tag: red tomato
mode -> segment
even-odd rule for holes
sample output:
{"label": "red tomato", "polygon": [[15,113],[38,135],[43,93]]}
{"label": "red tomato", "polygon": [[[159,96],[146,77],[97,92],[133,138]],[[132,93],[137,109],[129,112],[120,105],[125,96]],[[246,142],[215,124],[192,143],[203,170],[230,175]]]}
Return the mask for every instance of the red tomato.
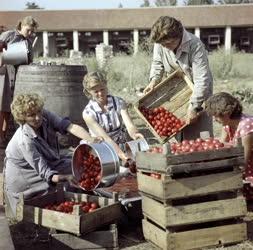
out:
{"label": "red tomato", "polygon": [[98,204],[94,202],[92,202],[90,206],[92,207],[90,208],[97,209],[98,208]]}

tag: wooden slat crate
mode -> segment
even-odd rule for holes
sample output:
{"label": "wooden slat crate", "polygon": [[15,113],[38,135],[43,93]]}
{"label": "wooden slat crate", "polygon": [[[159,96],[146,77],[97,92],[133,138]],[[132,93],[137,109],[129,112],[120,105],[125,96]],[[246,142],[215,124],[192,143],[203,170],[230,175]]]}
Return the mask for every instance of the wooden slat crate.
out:
{"label": "wooden slat crate", "polygon": [[143,229],[144,237],[161,249],[172,250],[201,249],[205,247],[216,246],[222,246],[228,244],[233,244],[241,242],[247,239],[247,227],[246,223],[238,223],[227,225],[211,227],[199,229],[185,231],[179,232],[171,232],[167,229],[165,230],[157,226],[153,223],[147,220],[148,219],[143,219],[142,223],[143,225]]}
{"label": "wooden slat crate", "polygon": [[[57,192],[53,193],[37,198],[27,201],[25,201],[21,198],[19,203],[17,207],[17,221],[23,221],[30,222],[50,228],[54,228],[65,232],[69,232],[78,235],[84,234],[93,231],[101,226],[110,224],[115,222],[122,217],[121,207],[120,202],[116,199],[112,199],[84,194],[66,192],[62,190],[58,190]],[[89,213],[83,213],[78,206],[75,206],[72,214],[69,214],[61,212],[50,210],[43,208],[47,205],[51,204],[60,203],[64,201],[74,201],[79,202],[83,201],[96,202],[101,207]]]}
{"label": "wooden slat crate", "polygon": [[[243,147],[233,147],[210,151],[196,152],[189,154],[175,155],[144,152],[138,152],[136,160],[138,169],[137,176],[139,190],[142,194],[143,228],[145,238],[153,243],[163,249],[192,249],[238,242],[247,239],[247,235],[246,224],[242,222],[247,212],[247,208],[245,199],[242,195],[241,190],[243,186],[241,168],[244,164]],[[156,173],[160,174],[160,178],[156,178],[150,173]]]}
{"label": "wooden slat crate", "polygon": [[187,76],[179,69],[175,71],[164,80],[160,83],[151,91],[145,95],[138,101],[134,104],[134,108],[136,112],[139,116],[145,123],[147,127],[152,133],[159,142],[163,143],[167,141],[176,134],[175,133],[170,136],[161,136],[157,133],[153,127],[147,120],[141,112],[140,109],[141,107],[150,108],[154,108],[162,106],[163,107],[170,112],[176,115],[180,119],[184,118],[187,112],[189,105],[189,101],[192,94],[193,88],[193,84]]}
{"label": "wooden slat crate", "polygon": [[[180,155],[162,154],[145,152],[138,152],[136,160],[138,171],[137,175],[138,183],[138,187],[141,192],[152,195],[158,200],[177,199],[185,197],[190,197],[223,192],[231,190],[237,190],[243,187],[241,170],[238,168],[244,164],[243,147],[234,147],[232,148],[226,148],[213,151],[195,152],[185,155]],[[152,172],[161,173],[161,179],[155,179],[147,174]],[[180,176],[180,178],[176,178],[176,176]]]}
{"label": "wooden slat crate", "polygon": [[117,225],[113,224],[109,226],[109,229],[103,228],[80,237],[78,237],[72,234],[65,233],[61,233],[51,234],[51,239],[52,239],[50,247],[53,249],[58,250],[66,250],[73,249],[78,250],[95,249],[99,250],[106,249],[115,250],[119,249],[118,242],[118,236]]}

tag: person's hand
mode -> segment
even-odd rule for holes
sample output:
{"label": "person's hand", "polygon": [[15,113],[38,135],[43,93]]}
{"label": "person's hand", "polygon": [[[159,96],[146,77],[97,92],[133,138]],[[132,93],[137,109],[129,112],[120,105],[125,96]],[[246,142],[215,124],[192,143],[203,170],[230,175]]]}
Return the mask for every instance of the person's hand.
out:
{"label": "person's hand", "polygon": [[136,163],[134,160],[129,158],[129,160],[128,158],[124,165],[124,167],[128,168],[132,174],[136,174],[137,170]]}
{"label": "person's hand", "polygon": [[140,139],[144,139],[144,137],[141,133],[137,132],[135,133],[134,133],[132,138],[135,140]]}
{"label": "person's hand", "polygon": [[192,109],[188,109],[186,120],[186,124],[191,124],[195,122],[196,122],[200,115],[201,114],[196,111]]}
{"label": "person's hand", "polygon": [[61,175],[55,174],[57,175],[53,175],[51,181],[52,179],[52,182],[56,183],[66,181],[71,185],[78,185],[78,182],[74,176],[70,174],[68,175]]}
{"label": "person's hand", "polygon": [[7,49],[7,45],[4,41],[0,41],[0,52],[4,51],[2,50],[5,49],[6,50]]}
{"label": "person's hand", "polygon": [[94,137],[92,142],[90,143],[100,143],[104,141],[104,138],[101,136],[97,136],[99,137]]}
{"label": "person's hand", "polygon": [[156,81],[154,80],[152,80],[144,90],[144,92],[143,90],[144,94],[146,94],[153,90],[156,85]]}
{"label": "person's hand", "polygon": [[251,187],[253,187],[253,176],[248,176],[250,177],[246,177],[245,180],[246,182],[244,183],[250,184]]}

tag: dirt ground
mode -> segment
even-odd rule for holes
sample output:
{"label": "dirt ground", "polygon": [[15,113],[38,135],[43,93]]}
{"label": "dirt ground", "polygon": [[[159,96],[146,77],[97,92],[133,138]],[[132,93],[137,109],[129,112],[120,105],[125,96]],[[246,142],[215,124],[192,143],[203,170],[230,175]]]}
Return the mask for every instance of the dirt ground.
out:
{"label": "dirt ground", "polygon": [[[25,250],[29,249],[36,250],[52,250],[50,249],[58,250],[59,248],[52,247],[50,240],[49,233],[48,229],[32,224],[24,224],[20,223],[22,224],[17,224],[10,227],[15,247],[16,250]],[[142,232],[141,224],[141,220],[139,220],[138,223],[125,222],[120,224],[118,227],[118,239],[119,249],[132,250],[152,250],[159,249],[144,239]],[[245,219],[247,223],[248,227],[248,240],[239,244],[235,245],[227,246],[219,246],[215,248],[204,248],[202,249],[217,250],[253,250],[253,209],[247,215]],[[61,248],[61,250],[65,250],[65,248]]]}

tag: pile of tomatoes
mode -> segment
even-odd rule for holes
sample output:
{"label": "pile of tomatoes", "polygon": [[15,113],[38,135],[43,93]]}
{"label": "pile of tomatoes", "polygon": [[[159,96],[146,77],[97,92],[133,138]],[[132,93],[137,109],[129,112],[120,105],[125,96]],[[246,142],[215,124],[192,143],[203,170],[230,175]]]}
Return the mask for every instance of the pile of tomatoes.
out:
{"label": "pile of tomatoes", "polygon": [[155,173],[150,173],[149,176],[154,178],[157,179],[161,179],[161,174]]}
{"label": "pile of tomatoes", "polygon": [[74,211],[73,210],[74,205],[80,205],[82,210],[84,213],[88,213],[93,211],[100,207],[99,206],[98,203],[94,202],[84,202],[86,201],[78,202],[70,201],[66,201],[59,204],[54,204],[45,206],[45,209],[49,209],[50,210],[62,212],[70,214]]}
{"label": "pile of tomatoes", "polygon": [[200,138],[195,139],[197,140],[185,140],[180,143],[171,143],[170,145],[171,149],[171,153],[176,155],[178,154],[182,154],[194,152],[205,151],[212,150],[216,150],[224,147],[224,144],[217,139],[213,138],[204,139]]}
{"label": "pile of tomatoes", "polygon": [[82,171],[81,177],[79,181],[79,185],[86,190],[92,190],[100,183],[101,177],[101,168],[100,161],[98,157],[93,155],[91,152],[85,152],[87,153],[83,154],[83,158],[81,163],[82,164],[78,166],[81,168],[81,173]]}
{"label": "pile of tomatoes", "polygon": [[150,148],[148,152],[155,153],[163,153],[163,148],[162,147],[154,146],[155,147]]}
{"label": "pile of tomatoes", "polygon": [[185,124],[185,122],[179,119],[172,113],[168,111],[163,107],[153,108],[155,109],[149,109],[144,107],[140,107],[140,110],[144,116],[152,126],[159,135],[160,136],[165,136],[167,137],[172,135],[178,132]]}

